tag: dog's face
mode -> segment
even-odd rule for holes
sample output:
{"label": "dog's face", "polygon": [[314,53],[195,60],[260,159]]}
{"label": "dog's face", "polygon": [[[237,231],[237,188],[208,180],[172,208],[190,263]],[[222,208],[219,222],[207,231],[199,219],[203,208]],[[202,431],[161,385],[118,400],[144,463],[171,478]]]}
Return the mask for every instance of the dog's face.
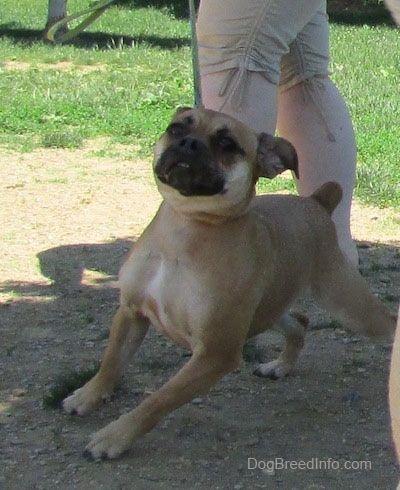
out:
{"label": "dog's face", "polygon": [[291,144],[285,140],[271,136],[265,133],[259,134],[255,133],[233,118],[210,110],[184,108],[177,111],[166,131],[155,147],[154,164],[154,171],[158,187],[165,200],[184,213],[204,213],[222,216],[233,216],[244,212],[255,192],[255,183],[260,176],[272,178],[287,169],[291,169],[298,175],[296,152]]}

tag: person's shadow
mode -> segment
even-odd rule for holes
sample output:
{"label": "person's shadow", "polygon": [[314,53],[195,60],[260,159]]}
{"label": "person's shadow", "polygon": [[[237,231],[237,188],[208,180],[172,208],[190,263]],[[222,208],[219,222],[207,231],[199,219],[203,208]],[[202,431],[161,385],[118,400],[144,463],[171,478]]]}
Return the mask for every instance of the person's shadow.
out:
{"label": "person's shadow", "polygon": [[117,280],[118,273],[125,256],[132,246],[134,242],[124,239],[118,239],[110,243],[92,244],[79,244],[67,245],[51,248],[37,254],[40,270],[43,275],[51,281],[51,286],[54,290],[54,294],[73,294],[85,289],[84,275],[85,271],[91,271],[95,273],[92,285],[99,288]]}

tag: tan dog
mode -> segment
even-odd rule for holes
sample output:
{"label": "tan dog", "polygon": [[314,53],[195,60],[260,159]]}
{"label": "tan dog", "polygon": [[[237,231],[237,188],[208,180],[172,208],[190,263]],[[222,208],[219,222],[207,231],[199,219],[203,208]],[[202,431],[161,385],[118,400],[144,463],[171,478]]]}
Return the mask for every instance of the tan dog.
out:
{"label": "tan dog", "polygon": [[287,141],[264,134],[258,135],[230,117],[207,110],[183,109],[178,112],[155,149],[154,170],[158,186],[164,200],[157,214],[133,248],[120,272],[121,301],[111,328],[109,343],[99,371],[91,380],[64,401],[65,412],[81,415],[87,414],[110,396],[126,362],[137,350],[151,324],[178,343],[192,350],[192,357],[175,376],[133,410],[94,434],[86,452],[95,458],[115,458],[129,448],[135,439],[151,429],[167,414],[207,390],[223,376],[238,366],[246,339],[276,325],[286,337],[286,348],[275,362],[260,365],[255,373],[274,378],[283,376],[291,369],[303,345],[304,329],[302,321],[284,312],[304,289],[310,287],[320,304],[355,331],[378,337],[390,336],[394,330],[394,321],[368,289],[367,284],[355,268],[348,263],[338,247],[335,229],[330,214],[341,199],[340,186],[329,182],[309,198],[290,196],[265,196],[255,198],[255,183],[260,176],[273,177],[287,168],[298,171],[295,150]]}

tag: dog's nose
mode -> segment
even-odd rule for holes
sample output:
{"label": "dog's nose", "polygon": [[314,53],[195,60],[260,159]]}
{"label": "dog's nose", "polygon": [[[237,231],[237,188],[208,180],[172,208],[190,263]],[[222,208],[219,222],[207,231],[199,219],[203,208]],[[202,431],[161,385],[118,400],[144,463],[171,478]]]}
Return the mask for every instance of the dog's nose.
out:
{"label": "dog's nose", "polygon": [[190,137],[183,137],[179,143],[179,147],[184,150],[190,153],[198,151],[200,144],[199,146],[199,142],[196,138]]}

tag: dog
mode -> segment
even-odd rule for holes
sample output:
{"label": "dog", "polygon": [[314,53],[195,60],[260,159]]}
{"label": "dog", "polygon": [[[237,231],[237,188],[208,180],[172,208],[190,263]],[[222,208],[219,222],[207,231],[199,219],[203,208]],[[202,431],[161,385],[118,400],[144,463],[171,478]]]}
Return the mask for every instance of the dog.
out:
{"label": "dog", "polygon": [[354,266],[350,264],[339,249],[335,228],[330,216],[341,199],[341,187],[333,182],[325,184],[310,197],[283,195],[255,196],[255,184],[260,177],[272,178],[288,168],[298,175],[296,151],[288,141],[264,133],[258,134],[226,115],[208,110],[184,108],[177,111],[165,133],[155,147],[153,168],[157,185],[163,199],[157,214],[132,249],[120,271],[120,304],[112,323],[108,344],[98,373],[82,387],[64,400],[63,407],[68,414],[86,415],[110,396],[124,366],[137,350],[151,325],[180,345],[191,350],[192,356],[179,372],[138,406],[93,435],[85,454],[95,459],[116,458],[131,447],[134,440],[153,428],[167,414],[198,396],[239,365],[245,340],[273,327],[282,332],[286,340],[285,348],[277,360],[261,364],[255,371],[256,375],[279,378],[290,372],[303,346],[306,321],[299,315],[288,313],[288,309],[301,292],[310,287],[318,302],[350,329],[375,337],[388,338],[394,333],[394,320],[375,296],[369,292],[367,284]]}

